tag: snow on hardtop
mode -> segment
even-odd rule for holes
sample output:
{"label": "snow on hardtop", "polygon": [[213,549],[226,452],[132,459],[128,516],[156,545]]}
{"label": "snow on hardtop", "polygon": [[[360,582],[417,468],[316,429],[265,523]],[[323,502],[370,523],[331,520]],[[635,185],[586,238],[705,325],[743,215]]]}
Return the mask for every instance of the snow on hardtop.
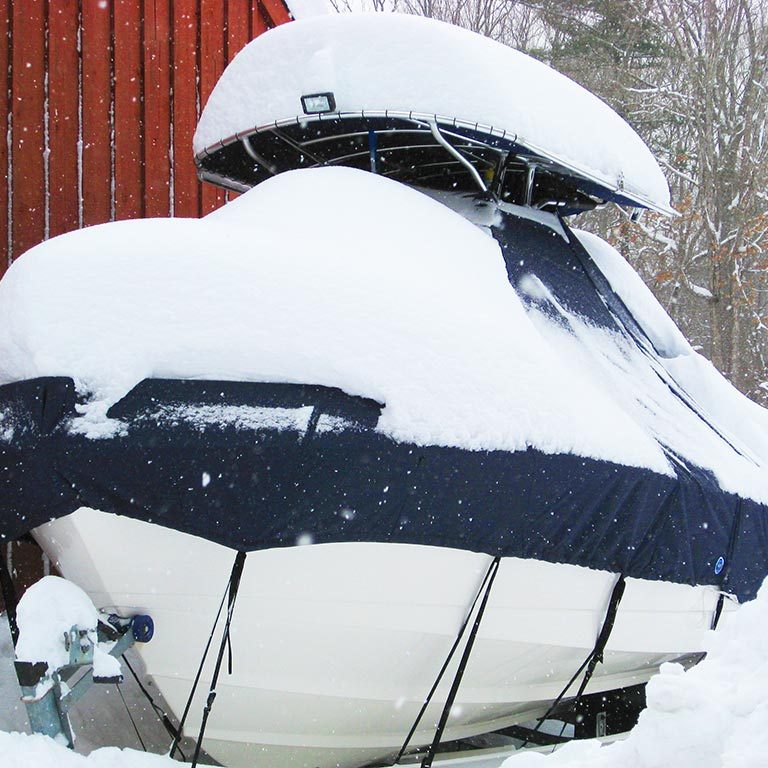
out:
{"label": "snow on hardtop", "polygon": [[658,208],[669,209],[668,183],[650,151],[633,129],[605,103],[565,76],[521,52],[467,30],[427,18],[395,14],[339,14],[303,19],[265,32],[239,52],[218,81],[204,109],[193,141],[196,155],[218,147],[221,141],[282,120],[305,117],[300,96],[321,92],[333,92],[338,113],[385,111],[437,116],[492,127],[498,134],[506,133],[531,150],[558,161],[614,190],[624,190]]}

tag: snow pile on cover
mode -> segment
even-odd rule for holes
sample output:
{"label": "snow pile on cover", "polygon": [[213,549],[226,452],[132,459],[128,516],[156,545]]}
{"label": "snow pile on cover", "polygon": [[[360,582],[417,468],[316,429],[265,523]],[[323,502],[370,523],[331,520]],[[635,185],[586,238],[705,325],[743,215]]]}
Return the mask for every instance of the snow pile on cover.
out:
{"label": "snow pile on cover", "polygon": [[91,400],[75,428],[95,437],[110,426],[103,414],[144,377],[194,378],[308,383],[333,386],[386,404],[378,427],[397,440],[482,449],[523,449],[531,444],[547,452],[570,452],[670,472],[657,442],[586,378],[576,376],[550,353],[510,285],[498,244],[473,225],[424,195],[377,176],[344,168],[283,173],[201,220],[137,220],[93,227],[40,244],[14,263],[0,284],[0,362],[3,382],[49,375],[72,376]]}
{"label": "snow pile on cover", "polygon": [[[674,381],[719,430],[724,435],[768,475],[768,411],[740,393],[716,370],[712,363],[695,351],[643,281],[616,249],[595,235],[584,231],[574,231],[614,290],[622,300],[662,357],[661,364]],[[713,436],[710,429],[707,436],[687,440],[680,454],[692,458],[690,451],[703,448],[702,439],[711,440]],[[722,483],[724,477],[722,463],[723,458],[712,466]],[[707,466],[713,463],[701,458],[698,465]],[[676,425],[681,426],[683,422],[678,417]],[[667,446],[676,448],[671,442],[666,441]]]}
{"label": "snow pile on cover", "polygon": [[[71,376],[87,399],[70,428],[92,437],[108,437],[128,427],[105,416],[109,408],[145,377],[323,384],[384,403],[378,429],[396,440],[480,450],[521,450],[531,446],[547,453],[569,453],[673,474],[665,449],[715,473],[724,489],[768,501],[768,447],[765,436],[768,414],[735,391],[669,327],[670,321],[641,282],[615,278],[626,267],[614,250],[606,250],[601,262],[640,319],[678,355],[666,361],[645,354],[624,335],[593,326],[564,309],[532,276],[519,290],[533,291],[560,314],[560,321],[525,304],[509,281],[498,243],[485,232],[431,198],[379,176],[341,167],[282,173],[201,220],[141,220],[93,227],[40,244],[14,263],[0,284],[0,381],[8,382],[44,376]],[[145,415],[165,422],[181,418],[203,427],[212,420],[248,428],[265,423],[300,429],[306,413],[210,409]],[[673,373],[722,430],[733,434],[742,456],[667,387]],[[754,411],[752,424],[741,428],[737,420]]]}
{"label": "snow pile on cover", "polygon": [[163,424],[170,425],[183,421],[193,425],[202,432],[211,424],[229,425],[238,430],[256,431],[265,428],[279,431],[290,430],[305,432],[308,428],[314,407],[310,406],[295,408],[213,404],[192,406],[188,405],[162,405],[155,411],[141,417]]}
{"label": "snow pile on cover", "polygon": [[63,637],[74,626],[94,634],[98,621],[97,611],[89,597],[75,584],[56,576],[47,576],[28,588],[19,602],[17,612],[19,635],[16,651],[16,658],[21,661],[34,662],[46,661],[52,670],[68,664],[69,654],[63,643]]}
{"label": "snow pile on cover", "polygon": [[[622,411],[674,456],[682,457],[693,465],[710,469],[724,490],[768,503],[768,452],[755,459],[738,433],[730,435],[730,445],[711,424],[720,425],[716,417],[718,410],[726,414],[744,398],[730,386],[726,398],[714,412],[698,407],[692,409],[685,403],[684,388],[671,376],[662,361],[645,353],[632,338],[622,333],[594,326],[579,316],[565,309],[541,282],[529,276],[528,281],[538,282],[539,300],[554,306],[562,322],[553,322],[550,316],[534,307],[529,313],[529,318],[544,340],[551,355],[567,366],[571,373],[591,380],[594,387],[621,407]],[[766,420],[768,413],[756,406]],[[712,368],[711,375],[720,376]]]}
{"label": "snow pile on cover", "polygon": [[649,681],[647,691],[648,707],[641,715],[638,723],[625,741],[602,747],[595,741],[575,742],[550,755],[518,754],[504,762],[504,768],[679,768],[764,768],[768,752],[768,615],[768,583],[764,583],[754,601],[745,604],[737,612],[729,613],[727,624],[717,632],[708,632],[706,640],[707,657],[697,666],[686,672],[677,664],[663,664],[660,674]]}
{"label": "snow pile on cover", "polygon": [[462,28],[417,16],[379,13],[320,16],[277,27],[254,40],[238,54],[217,83],[205,107],[194,138],[194,149],[197,154],[232,136],[281,120],[303,116],[301,95],[332,91],[339,112],[389,110],[421,113],[488,125],[518,136],[518,141],[616,189],[623,189],[663,208],[669,207],[669,189],[663,174],[647,146],[627,123],[601,100],[550,67],[520,52]]}
{"label": "snow pile on cover", "polygon": [[166,757],[127,749],[123,750],[113,747],[97,749],[86,756],[75,753],[46,736],[0,732],[0,764],[5,768],[178,768],[184,764]]}
{"label": "snow pile on cover", "polygon": [[658,302],[650,290],[635,271],[616,249],[594,234],[580,230],[573,230],[582,244],[588,251],[597,266],[647,335],[659,353],[669,358],[682,354],[690,354],[693,350],[679,329]]}

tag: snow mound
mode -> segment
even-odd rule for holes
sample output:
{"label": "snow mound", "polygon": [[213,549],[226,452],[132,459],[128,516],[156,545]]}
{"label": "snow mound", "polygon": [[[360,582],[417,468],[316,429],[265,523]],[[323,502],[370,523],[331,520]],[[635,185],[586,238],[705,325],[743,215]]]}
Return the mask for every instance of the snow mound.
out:
{"label": "snow mound", "polygon": [[653,437],[587,376],[573,370],[546,345],[509,281],[498,244],[476,227],[429,197],[375,175],[341,167],[285,173],[268,181],[201,220],[135,220],[93,227],[43,242],[14,263],[0,284],[0,381],[9,382],[43,376],[71,376],[90,399],[73,428],[93,437],[110,433],[105,411],[145,377],[326,384],[385,404],[378,428],[396,440],[479,449],[520,450],[532,446],[549,453],[566,452],[671,473],[665,456]]}
{"label": "snow mound", "polygon": [[499,136],[503,130],[521,144],[615,190],[622,190],[661,210],[669,210],[669,190],[664,175],[644,142],[618,114],[591,93],[546,65],[518,51],[464,29],[423,17],[394,14],[340,14],[307,18],[272,29],[245,47],[225,70],[207,102],[194,137],[196,155],[232,137],[275,122],[304,116],[300,96],[332,91],[338,112],[385,111],[413,112],[493,127]]}
{"label": "snow mound", "polygon": [[57,576],[46,576],[27,589],[18,604],[17,617],[19,637],[16,649],[16,660],[30,662],[47,661],[50,671],[68,664],[69,656],[63,644],[63,637],[74,626],[93,633],[98,624],[98,614],[89,596],[74,584]]}
{"label": "snow mound", "polygon": [[677,664],[663,664],[660,674],[649,681],[647,691],[648,707],[641,715],[637,725],[626,740],[602,747],[595,741],[574,742],[551,755],[518,754],[504,762],[504,768],[684,768],[764,768],[768,749],[768,647],[765,640],[768,629],[768,583],[764,583],[755,600],[745,604],[737,612],[729,613],[727,623],[717,632],[707,632],[706,645],[707,657],[697,666],[686,672]]}
{"label": "snow mound", "polygon": [[98,749],[86,756],[75,753],[46,736],[0,732],[0,754],[3,768],[177,768],[184,764],[165,756],[161,756],[127,749],[123,750],[111,747]]}

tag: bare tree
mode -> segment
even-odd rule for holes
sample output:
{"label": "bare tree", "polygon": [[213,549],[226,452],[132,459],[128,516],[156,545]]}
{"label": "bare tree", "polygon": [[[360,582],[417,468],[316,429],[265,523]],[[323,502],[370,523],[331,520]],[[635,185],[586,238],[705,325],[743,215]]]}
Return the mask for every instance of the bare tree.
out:
{"label": "bare tree", "polygon": [[682,215],[673,221],[651,217],[646,224],[632,225],[615,213],[603,218],[634,263],[684,329],[735,384],[756,399],[768,402],[768,260],[768,138],[765,131],[768,120],[768,32],[765,0],[651,0],[643,11],[662,46],[651,63],[626,57],[609,82],[600,83],[603,94],[645,134],[667,172],[675,202]]}
{"label": "bare tree", "polygon": [[768,159],[768,140],[765,135],[768,112],[768,34],[765,0],[656,0],[655,7],[668,31],[676,65],[659,89],[659,97],[669,115],[682,116],[687,140],[678,152],[668,154],[667,167],[676,177],[676,187],[689,198],[696,231],[686,233],[685,250],[677,255],[681,284],[691,287],[687,268],[707,282],[695,293],[709,306],[709,352],[716,365],[741,389],[758,396],[757,387],[768,379],[765,354],[768,340],[766,310],[767,288],[765,254],[768,244],[768,206],[766,202]]}

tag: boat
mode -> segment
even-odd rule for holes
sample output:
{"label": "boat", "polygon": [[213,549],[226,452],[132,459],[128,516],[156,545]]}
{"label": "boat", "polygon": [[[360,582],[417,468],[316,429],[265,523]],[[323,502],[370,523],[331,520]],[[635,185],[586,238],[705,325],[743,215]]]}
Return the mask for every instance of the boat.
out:
{"label": "boat", "polygon": [[[648,148],[624,121],[596,98],[541,63],[464,30],[414,16],[352,15],[302,20],[270,31],[248,45],[226,69],[202,115],[194,147],[201,177],[243,194],[201,220],[118,221],[53,238],[17,260],[0,283],[0,453],[4,466],[0,535],[11,540],[31,530],[57,567],[105,610],[152,615],[156,637],[140,649],[147,672],[190,737],[205,733],[205,750],[223,765],[358,766],[392,764],[410,750],[431,749],[547,716],[563,699],[641,685],[666,661],[694,662],[702,654],[704,633],[755,593],[768,569],[768,413],[736,391],[686,340],[624,259],[598,237],[570,228],[566,216],[609,203],[671,213],[668,187]],[[206,643],[231,651],[231,670],[217,678],[215,653],[201,664]],[[235,583],[227,622],[213,622]],[[209,685],[215,689],[215,706],[204,714]]]}

